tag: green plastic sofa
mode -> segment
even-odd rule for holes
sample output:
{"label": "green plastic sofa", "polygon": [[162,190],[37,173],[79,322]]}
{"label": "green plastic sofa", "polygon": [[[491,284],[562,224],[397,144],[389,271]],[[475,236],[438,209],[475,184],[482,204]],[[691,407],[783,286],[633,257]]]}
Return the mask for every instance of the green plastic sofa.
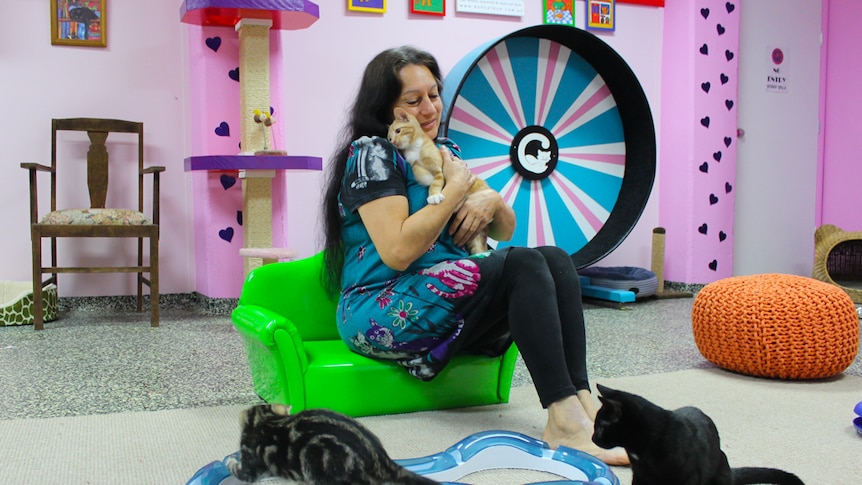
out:
{"label": "green plastic sofa", "polygon": [[305,259],[267,264],[252,270],[245,280],[237,308],[232,312],[232,321],[244,341],[256,393],[267,402],[289,404],[294,412],[312,408],[328,408],[354,417],[503,403],[508,401],[518,350],[514,344],[498,358],[475,355],[459,355],[432,381],[424,382],[412,377],[396,363],[368,358],[352,352],[341,340],[336,328],[336,300],[329,297],[321,284],[322,252]]}

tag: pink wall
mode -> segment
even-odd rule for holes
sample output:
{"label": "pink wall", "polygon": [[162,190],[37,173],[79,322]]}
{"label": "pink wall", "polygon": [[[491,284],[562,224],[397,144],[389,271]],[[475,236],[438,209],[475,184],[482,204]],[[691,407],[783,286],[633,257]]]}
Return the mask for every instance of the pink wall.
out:
{"label": "pink wall", "polygon": [[662,71],[662,128],[660,155],[661,160],[660,225],[666,229],[666,244],[665,279],[693,283],[707,283],[732,275],[734,195],[737,117],[735,108],[738,80],[739,10],[734,3],[717,0],[703,0],[696,2],[669,1],[665,9],[665,24],[674,27],[665,29]]}
{"label": "pink wall", "polygon": [[[26,172],[18,167],[21,161],[46,162],[50,154],[50,118],[84,116],[125,118],[145,122],[148,161],[169,167],[162,179],[162,292],[183,294],[195,290],[192,177],[182,169],[183,158],[194,154],[190,140],[190,80],[187,72],[189,31],[179,20],[179,2],[152,2],[145,10],[130,2],[110,3],[107,49],[50,46],[48,2],[14,2],[15,21],[0,29],[0,90],[3,94],[0,137],[5,153],[0,169],[6,187],[0,194],[0,219],[6,236],[1,239],[0,279],[30,280],[30,266]],[[541,23],[541,2],[525,1],[525,16],[520,18],[455,13],[454,0],[447,0],[447,17],[410,15],[406,2],[389,1],[386,15],[349,12],[342,2],[319,1],[321,19],[307,30],[286,33],[282,38],[284,110],[275,127],[283,132],[284,146],[292,153],[329,157],[363,66],[377,52],[398,43],[414,44],[435,52],[446,72],[474,47],[518,29]],[[831,0],[831,16],[839,33],[829,39],[830,53],[839,56],[841,44],[852,46],[840,57],[829,56],[830,94],[836,91],[840,115],[832,111],[827,119],[826,183],[840,183],[841,189],[830,187],[823,192],[837,197],[835,202],[824,200],[823,220],[859,229],[862,224],[854,207],[860,171],[856,159],[859,140],[840,119],[855,119],[860,101],[851,84],[858,76],[857,46],[862,40],[851,23],[860,14],[856,0]],[[626,59],[643,85],[657,123],[657,136],[662,136],[662,37],[665,24],[677,30],[694,29],[693,24],[664,21],[665,9],[627,4],[617,4],[617,32],[600,35]],[[284,238],[304,256],[319,249],[318,220],[321,173],[306,173],[284,178],[288,210]],[[673,186],[660,175],[643,216],[629,237],[600,264],[650,267],[651,229],[659,224],[658,192],[693,190],[689,185]],[[60,296],[133,294],[133,281],[128,275],[63,275]],[[118,252],[101,241],[87,241],[74,244],[91,258]],[[668,264],[684,264],[690,253],[668,254]]]}
{"label": "pink wall", "polygon": [[850,231],[862,231],[862,216],[860,194],[862,187],[862,142],[858,121],[862,104],[862,92],[859,88],[859,81],[862,77],[862,65],[858,46],[862,45],[862,36],[859,29],[859,21],[862,17],[862,3],[857,0],[829,0],[828,9],[824,10],[824,23],[828,33],[825,37],[827,49],[824,72],[821,78],[825,83],[824,96],[820,97],[825,116],[821,125],[823,141],[823,156],[821,193],[822,201],[818,224],[833,224]]}

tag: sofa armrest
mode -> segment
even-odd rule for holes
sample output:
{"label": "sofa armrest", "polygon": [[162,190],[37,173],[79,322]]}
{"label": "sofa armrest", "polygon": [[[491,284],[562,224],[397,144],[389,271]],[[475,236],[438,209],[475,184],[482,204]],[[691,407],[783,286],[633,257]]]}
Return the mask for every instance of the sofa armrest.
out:
{"label": "sofa armrest", "polygon": [[301,336],[295,325],[288,319],[272,311],[262,307],[251,305],[239,305],[232,313],[232,320],[235,327],[246,341],[252,340],[258,342],[272,351],[280,354],[289,378],[295,371],[304,374],[308,366],[308,360],[303,341]]}

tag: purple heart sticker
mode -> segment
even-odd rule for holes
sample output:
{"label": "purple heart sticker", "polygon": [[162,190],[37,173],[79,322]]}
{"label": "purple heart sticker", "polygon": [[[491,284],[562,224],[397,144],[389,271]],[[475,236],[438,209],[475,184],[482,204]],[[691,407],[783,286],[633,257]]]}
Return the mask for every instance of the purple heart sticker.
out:
{"label": "purple heart sticker", "polygon": [[231,226],[221,230],[219,230],[218,234],[221,239],[229,243],[231,242],[234,235],[234,230]]}
{"label": "purple heart sticker", "polygon": [[217,52],[220,47],[222,41],[220,37],[218,36],[214,36],[216,37],[211,37],[206,39],[205,42],[206,46],[215,52]]}
{"label": "purple heart sticker", "polygon": [[220,179],[221,184],[225,191],[232,187],[236,184],[236,178],[232,176],[225,174],[221,174]]}
{"label": "purple heart sticker", "polygon": [[230,70],[228,74],[231,79],[235,81],[239,82],[240,78],[240,71],[238,66],[236,69]]}
{"label": "purple heart sticker", "polygon": [[219,136],[230,136],[230,131],[228,123],[223,121],[219,125],[219,126],[215,128],[215,134]]}

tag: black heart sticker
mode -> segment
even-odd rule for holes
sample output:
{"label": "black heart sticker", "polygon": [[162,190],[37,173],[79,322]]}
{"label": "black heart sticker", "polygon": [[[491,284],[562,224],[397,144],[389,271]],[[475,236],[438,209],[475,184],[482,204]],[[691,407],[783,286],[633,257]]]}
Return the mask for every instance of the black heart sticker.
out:
{"label": "black heart sticker", "polygon": [[220,46],[222,41],[220,37],[218,36],[214,36],[216,37],[211,37],[206,39],[205,42],[206,46],[215,52],[217,52]]}
{"label": "black heart sticker", "polygon": [[730,137],[724,137],[724,140],[723,140],[726,147],[730,147],[730,146],[732,142],[732,138]]}
{"label": "black heart sticker", "polygon": [[703,18],[706,19],[708,18],[710,11],[708,8],[701,8],[700,12]]}
{"label": "black heart sticker", "polygon": [[218,234],[221,239],[229,243],[231,242],[234,235],[234,230],[231,226],[221,230],[219,230]]}
{"label": "black heart sticker", "polygon": [[703,44],[700,48],[699,50],[701,54],[706,55],[708,55],[708,48],[707,44]]}
{"label": "black heart sticker", "polygon": [[728,111],[729,111],[733,108],[734,104],[734,102],[733,101],[728,99],[729,100],[725,100],[725,105]]}
{"label": "black heart sticker", "polygon": [[726,84],[729,80],[729,77],[723,73],[720,76],[720,80],[722,85]]}
{"label": "black heart sticker", "polygon": [[734,11],[735,7],[735,5],[729,2],[726,2],[726,9],[728,13],[730,13]]}
{"label": "black heart sticker", "polygon": [[243,211],[239,210],[237,211],[236,212],[236,219],[239,226],[242,226],[242,212]]}
{"label": "black heart sticker", "polygon": [[699,170],[704,173],[708,173],[708,164],[707,162],[703,162],[699,167]]}
{"label": "black heart sticker", "polygon": [[708,265],[709,269],[716,272],[718,263],[717,260],[712,260]]}
{"label": "black heart sticker", "polygon": [[701,119],[700,122],[704,127],[709,128],[710,123],[710,119],[708,116]]}
{"label": "black heart sticker", "polygon": [[228,74],[231,79],[235,81],[239,82],[240,78],[240,71],[238,66],[236,69],[230,70]]}
{"label": "black heart sticker", "polygon": [[711,83],[709,82],[705,82],[701,84],[701,87],[704,92],[708,93],[711,87]]}
{"label": "black heart sticker", "polygon": [[730,193],[731,192],[733,188],[731,184],[728,182],[726,182],[725,185],[725,191],[726,193]]}
{"label": "black heart sticker", "polygon": [[726,233],[722,231],[720,231],[718,235],[719,241],[722,242],[727,238]]}
{"label": "black heart sticker", "polygon": [[718,197],[713,194],[710,194],[709,199],[709,201],[710,205],[714,205],[718,203],[719,200]]}
{"label": "black heart sticker", "polygon": [[717,32],[719,36],[724,34],[726,30],[721,24],[717,24],[716,27]]}
{"label": "black heart sticker", "polygon": [[223,121],[219,125],[219,126],[215,128],[215,134],[219,136],[230,136],[230,131],[228,123]]}
{"label": "black heart sticker", "polygon": [[705,235],[708,233],[708,225],[705,223],[702,224],[702,225],[698,227],[698,232]]}
{"label": "black heart sticker", "polygon": [[722,157],[722,152],[720,151],[718,151],[713,153],[713,159],[718,162],[720,162]]}
{"label": "black heart sticker", "polygon": [[727,60],[727,61],[731,61],[734,57],[734,53],[729,50],[726,50],[725,52],[725,56]]}
{"label": "black heart sticker", "polygon": [[222,174],[220,177],[220,181],[222,186],[223,186],[224,190],[226,190],[234,186],[236,182],[236,178],[232,176],[226,174]]}
{"label": "black heart sticker", "polygon": [[219,125],[219,126],[215,128],[215,134],[219,136],[230,136],[230,131],[228,123],[223,121]]}

